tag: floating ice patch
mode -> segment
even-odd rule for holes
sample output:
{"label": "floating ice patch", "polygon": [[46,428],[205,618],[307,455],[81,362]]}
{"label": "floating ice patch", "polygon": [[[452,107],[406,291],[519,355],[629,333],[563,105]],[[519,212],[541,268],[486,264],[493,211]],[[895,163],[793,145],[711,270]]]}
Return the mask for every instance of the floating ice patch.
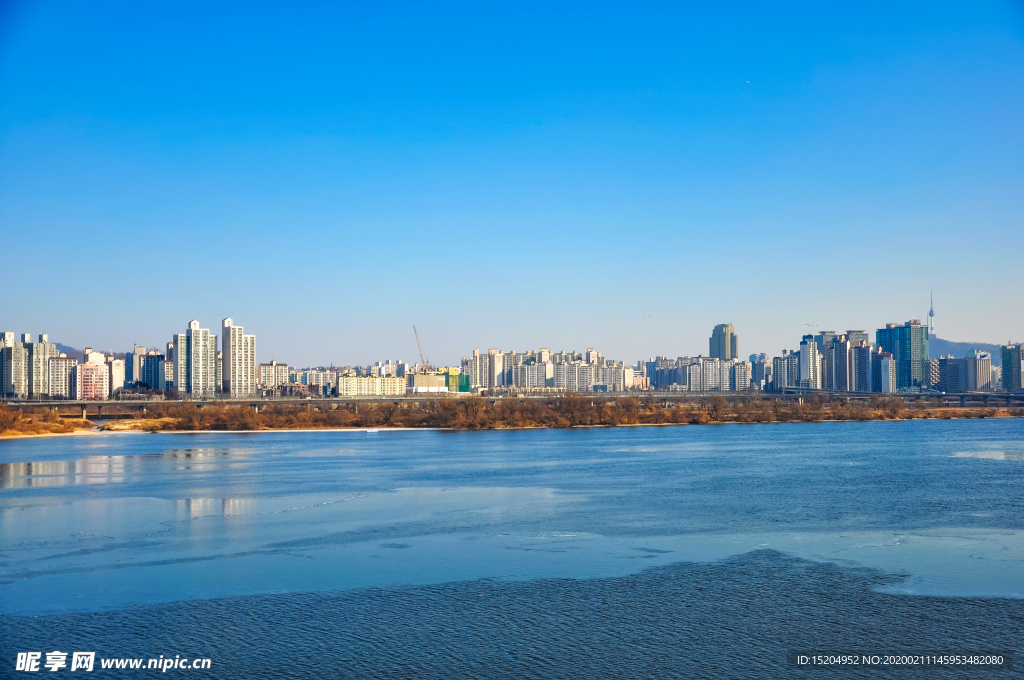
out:
{"label": "floating ice patch", "polygon": [[1010,460],[1017,461],[1024,460],[1024,450],[1013,451],[993,450],[988,451],[960,452],[955,453],[950,457],[960,457],[979,458],[995,460]]}

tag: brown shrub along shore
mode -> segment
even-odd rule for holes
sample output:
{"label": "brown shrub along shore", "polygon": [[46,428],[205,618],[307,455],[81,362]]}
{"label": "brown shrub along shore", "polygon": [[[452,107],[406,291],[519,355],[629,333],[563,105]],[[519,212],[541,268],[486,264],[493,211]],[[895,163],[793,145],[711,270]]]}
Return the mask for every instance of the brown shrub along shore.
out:
{"label": "brown shrub along shore", "polygon": [[63,419],[53,410],[46,408],[31,409],[24,411],[9,408],[6,404],[0,404],[0,436],[16,436],[50,434],[69,434],[77,431],[90,429],[96,427],[91,421],[80,419]]}
{"label": "brown shrub along shore", "polygon": [[[505,399],[494,402],[478,397],[425,399],[421,402],[357,402],[342,404],[267,404],[259,407],[208,405],[201,408],[189,403],[152,403],[146,416],[107,423],[102,429],[109,431],[213,431],[378,428],[502,429],[687,424],[853,421],[1017,417],[1024,417],[1024,409],[951,407],[933,403],[907,403],[898,397],[878,396],[865,403],[814,395],[800,403],[775,400],[711,397],[666,406],[656,397],[602,397],[572,394],[547,400]],[[48,408],[17,410],[0,403],[0,436],[67,434],[97,427],[89,420],[62,418]]]}
{"label": "brown shrub along shore", "polygon": [[713,396],[692,402],[665,406],[655,397],[595,397],[572,394],[547,400],[504,399],[494,402],[478,397],[425,399],[421,402],[357,402],[342,404],[269,404],[258,407],[207,405],[201,408],[188,404],[154,404],[145,418],[110,423],[106,429],[119,430],[132,429],[154,431],[221,430],[271,430],[405,427],[410,428],[485,429],[684,424],[798,422],[1023,417],[1024,409],[948,407],[934,404],[908,404],[898,397],[880,396],[864,403],[815,396],[796,404],[784,400],[742,399]]}

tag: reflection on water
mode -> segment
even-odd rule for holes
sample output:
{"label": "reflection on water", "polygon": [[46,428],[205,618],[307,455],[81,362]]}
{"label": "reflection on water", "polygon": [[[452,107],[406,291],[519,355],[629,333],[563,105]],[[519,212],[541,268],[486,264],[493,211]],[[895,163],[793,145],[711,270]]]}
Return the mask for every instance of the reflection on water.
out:
{"label": "reflection on water", "polygon": [[211,470],[226,466],[228,456],[238,456],[246,451],[242,449],[212,448],[176,449],[160,453],[135,455],[106,455],[88,456],[72,460],[0,463],[0,489],[18,489],[59,487],[86,484],[115,484],[125,482],[127,477],[156,471],[165,471],[167,460],[180,464],[169,469],[190,470],[199,465]]}
{"label": "reflection on water", "polygon": [[177,517],[183,519],[187,518],[191,519],[219,515],[224,516],[240,516],[250,514],[254,511],[255,504],[252,499],[217,499],[203,498],[201,499],[182,499],[177,502]]}

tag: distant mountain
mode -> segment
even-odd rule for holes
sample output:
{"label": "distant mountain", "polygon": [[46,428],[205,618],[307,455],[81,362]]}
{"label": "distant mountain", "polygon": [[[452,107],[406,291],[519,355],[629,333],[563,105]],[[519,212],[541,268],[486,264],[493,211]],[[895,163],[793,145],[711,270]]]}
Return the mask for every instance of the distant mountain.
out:
{"label": "distant mountain", "polygon": [[67,356],[77,358],[81,362],[84,356],[84,351],[59,343],[55,343],[58,352],[66,354]]}
{"label": "distant mountain", "polygon": [[[69,357],[77,358],[80,362],[84,360],[84,350],[79,349],[59,343],[55,343],[58,351],[65,354]],[[113,353],[93,348],[95,352],[96,350],[108,356],[112,355],[116,358],[124,358],[126,353]]]}
{"label": "distant mountain", "polygon": [[936,336],[929,338],[929,358],[936,359],[945,355],[952,355],[959,358],[974,350],[989,352],[991,356],[991,362],[993,366],[1001,366],[1001,345],[981,342],[957,342],[945,340]]}

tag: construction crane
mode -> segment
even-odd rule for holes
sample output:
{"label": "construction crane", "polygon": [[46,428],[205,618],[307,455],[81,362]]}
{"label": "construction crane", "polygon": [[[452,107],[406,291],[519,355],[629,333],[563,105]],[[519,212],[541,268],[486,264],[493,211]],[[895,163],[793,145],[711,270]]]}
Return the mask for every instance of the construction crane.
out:
{"label": "construction crane", "polygon": [[422,348],[418,334],[415,324],[413,326],[414,333],[421,362],[423,372],[426,373],[428,369],[428,364],[425,358],[423,353]]}

